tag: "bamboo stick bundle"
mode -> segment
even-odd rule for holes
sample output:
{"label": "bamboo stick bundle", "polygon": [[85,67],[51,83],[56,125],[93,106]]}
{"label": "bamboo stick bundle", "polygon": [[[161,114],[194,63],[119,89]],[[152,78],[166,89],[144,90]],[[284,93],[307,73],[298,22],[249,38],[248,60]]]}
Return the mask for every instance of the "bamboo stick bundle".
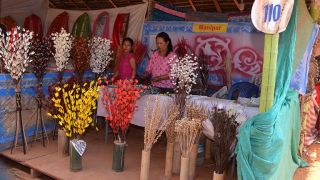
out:
{"label": "bamboo stick bundle", "polygon": [[167,142],[166,152],[165,169],[165,176],[168,178],[170,178],[172,174],[174,149],[175,135],[175,123],[177,119],[180,114],[179,106],[178,106],[174,105],[176,106],[171,107],[169,111],[167,121],[169,122],[168,126],[165,131],[166,132]]}
{"label": "bamboo stick bundle", "polygon": [[[209,118],[206,112],[204,107],[191,102],[187,104],[186,109],[187,117],[190,119],[196,119],[200,121],[201,122]],[[198,151],[198,145],[201,133],[200,132],[194,143],[192,148],[190,156],[189,169],[189,180],[191,180],[195,178],[196,163]]]}
{"label": "bamboo stick bundle", "polygon": [[[167,120],[163,121],[162,122],[162,117],[164,113],[165,108],[163,104],[159,102],[158,98],[155,98],[153,107],[150,104],[150,96],[147,101],[147,104],[144,115],[145,121],[144,142],[144,148],[142,152],[141,170],[140,177],[141,180],[148,180],[149,178],[150,158],[150,154],[153,144],[155,144],[165,130],[168,126],[173,120],[173,118],[168,118]],[[176,114],[178,114],[177,108],[171,107],[171,106],[168,108],[172,109],[176,109]]]}
{"label": "bamboo stick bundle", "polygon": [[186,117],[176,122],[175,129],[175,130],[182,154],[181,157],[180,179],[181,180],[188,180],[189,174],[189,164],[190,154],[192,150],[193,146],[199,137],[201,131],[202,123],[201,125],[201,120],[197,119],[190,119]]}
{"label": "bamboo stick bundle", "polygon": [[[212,124],[214,128],[214,134],[212,146],[213,157],[214,165],[214,176],[219,176],[224,174],[225,170],[229,168],[234,169],[235,155],[234,153],[237,140],[237,129],[239,125],[236,121],[238,114],[230,111],[226,111],[225,109],[221,109],[214,107],[211,112],[209,117]],[[233,174],[235,172],[230,172]]]}

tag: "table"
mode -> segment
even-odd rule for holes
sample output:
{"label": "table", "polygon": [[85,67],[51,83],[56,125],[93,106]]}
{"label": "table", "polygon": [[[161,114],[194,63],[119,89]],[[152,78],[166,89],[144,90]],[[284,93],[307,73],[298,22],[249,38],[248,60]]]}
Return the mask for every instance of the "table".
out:
{"label": "table", "polygon": [[[235,102],[231,100],[220,99],[212,97],[200,96],[195,96],[191,95],[187,97],[187,103],[193,103],[204,106],[208,111],[211,109],[215,106],[220,105],[224,106],[227,110],[229,109],[233,109],[240,114],[238,120],[242,122],[254,116],[259,113],[258,107],[250,107],[244,106]],[[173,99],[171,96],[156,94],[157,95],[153,95],[149,94],[151,95],[145,95],[141,97],[137,100],[137,105],[138,107],[134,113],[131,123],[132,124],[139,126],[144,127],[144,110],[146,107],[146,103],[149,98],[150,98],[150,105],[154,107],[154,102],[155,98],[158,98],[159,102],[163,103],[165,107],[169,107],[170,103],[173,103]],[[105,117],[107,114],[107,112],[101,99],[101,98],[98,99],[97,115],[100,116]],[[205,131],[208,126],[208,125],[205,124],[204,123],[204,127]],[[166,118],[166,114],[165,113],[164,118]],[[101,97],[101,91],[100,93],[100,97]]]}

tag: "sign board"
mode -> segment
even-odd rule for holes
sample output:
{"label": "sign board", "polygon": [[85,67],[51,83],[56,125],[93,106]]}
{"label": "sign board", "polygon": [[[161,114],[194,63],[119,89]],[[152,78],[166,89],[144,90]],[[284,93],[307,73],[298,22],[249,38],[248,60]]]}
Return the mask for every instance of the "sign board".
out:
{"label": "sign board", "polygon": [[206,33],[226,33],[227,31],[228,24],[226,23],[211,23],[201,24],[196,23],[194,24],[193,25],[193,32],[201,33],[199,32]]}
{"label": "sign board", "polygon": [[294,0],[255,0],[255,1],[252,8],[251,14],[251,18],[254,25],[259,31],[270,34],[274,34],[282,32],[285,30],[289,22],[292,12],[294,4]]}

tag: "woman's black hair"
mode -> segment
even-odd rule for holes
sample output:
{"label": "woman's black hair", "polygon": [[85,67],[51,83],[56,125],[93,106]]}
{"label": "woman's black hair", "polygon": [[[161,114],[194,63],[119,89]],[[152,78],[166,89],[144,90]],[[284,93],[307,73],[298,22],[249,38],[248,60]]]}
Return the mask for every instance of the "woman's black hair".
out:
{"label": "woman's black hair", "polygon": [[172,42],[168,34],[164,32],[160,32],[162,33],[157,34],[156,39],[158,38],[162,38],[167,44],[168,42],[168,45],[166,55],[167,56],[173,51],[173,47]]}
{"label": "woman's black hair", "polygon": [[[134,42],[131,38],[127,37],[123,39],[122,44],[126,43],[124,42],[129,42],[131,45],[132,49],[134,45]],[[131,53],[133,53],[133,49],[131,51]]]}

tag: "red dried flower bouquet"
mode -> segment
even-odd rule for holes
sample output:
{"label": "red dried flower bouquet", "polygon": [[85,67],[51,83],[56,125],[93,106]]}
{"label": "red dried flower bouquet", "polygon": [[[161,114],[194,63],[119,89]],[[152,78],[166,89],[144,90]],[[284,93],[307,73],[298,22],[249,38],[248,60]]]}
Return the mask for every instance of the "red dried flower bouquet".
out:
{"label": "red dried flower bouquet", "polygon": [[128,80],[120,80],[115,83],[116,86],[111,88],[107,86],[103,86],[103,99],[106,105],[107,114],[106,118],[109,122],[110,126],[113,130],[114,135],[117,140],[121,143],[126,142],[126,133],[127,131],[134,112],[137,107],[136,102],[139,97],[142,90],[141,88],[137,87],[137,80],[132,82]]}

